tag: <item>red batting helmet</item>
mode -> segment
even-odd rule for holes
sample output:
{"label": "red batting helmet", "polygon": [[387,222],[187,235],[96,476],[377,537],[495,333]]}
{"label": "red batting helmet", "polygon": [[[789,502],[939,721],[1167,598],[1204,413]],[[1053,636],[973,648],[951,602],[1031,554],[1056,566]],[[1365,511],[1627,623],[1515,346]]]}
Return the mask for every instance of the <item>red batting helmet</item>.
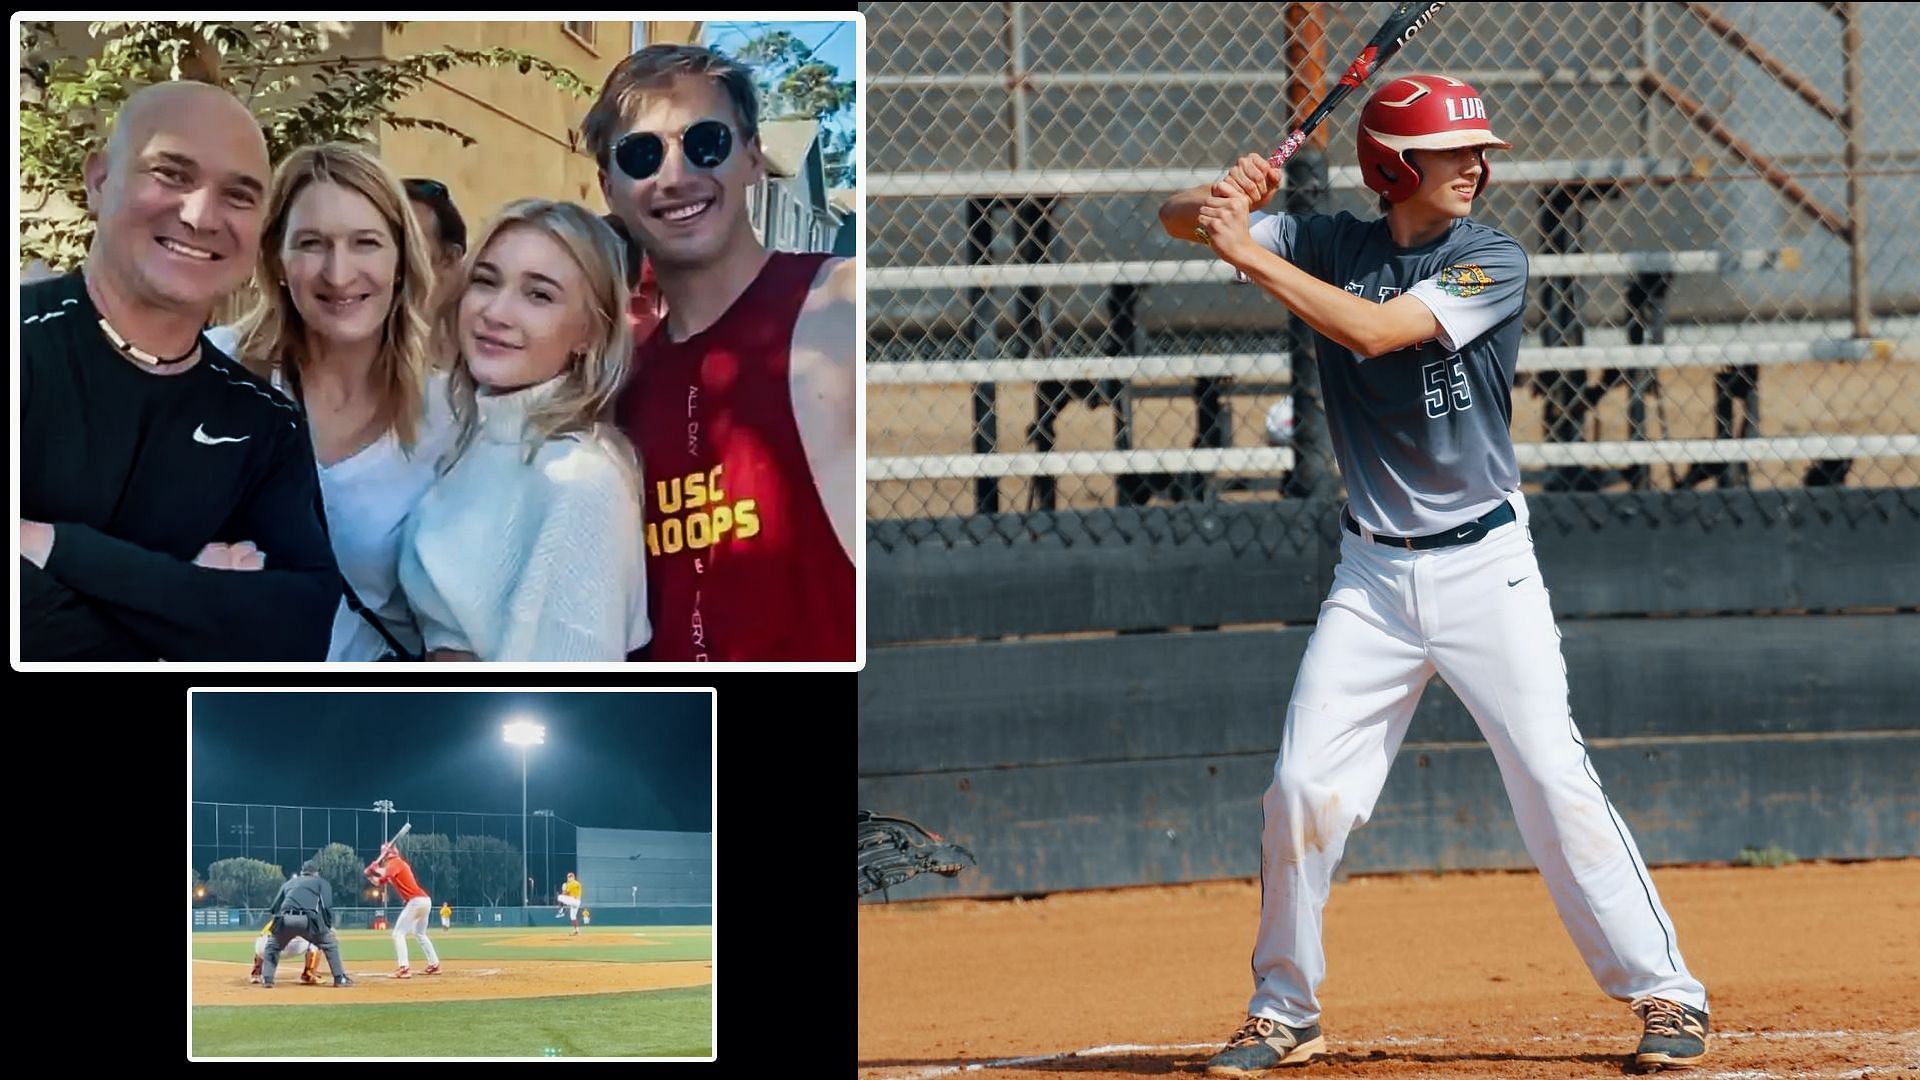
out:
{"label": "red batting helmet", "polygon": [[[1512,148],[1491,131],[1484,101],[1471,85],[1448,76],[1417,74],[1394,79],[1373,94],[1362,111],[1357,139],[1359,162],[1365,184],[1395,204],[1410,198],[1420,185],[1421,175],[1404,153],[1408,149],[1450,149],[1466,147]],[[1482,170],[1475,196],[1484,189],[1490,173],[1482,153]]]}

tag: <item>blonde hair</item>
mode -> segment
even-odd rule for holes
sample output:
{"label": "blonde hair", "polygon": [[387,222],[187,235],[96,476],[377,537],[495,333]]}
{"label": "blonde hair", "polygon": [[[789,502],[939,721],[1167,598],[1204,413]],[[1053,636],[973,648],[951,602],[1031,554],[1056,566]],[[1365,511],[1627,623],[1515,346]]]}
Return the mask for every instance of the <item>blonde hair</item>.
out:
{"label": "blonde hair", "polygon": [[434,280],[427,240],[414,217],[399,179],[367,149],[350,143],[335,142],[296,149],[275,171],[256,274],[257,301],[238,323],[240,361],[263,378],[278,372],[296,401],[302,401],[301,372],[311,363],[304,323],[285,284],[286,273],[281,253],[293,203],[312,183],[335,183],[366,197],[382,217],[399,251],[395,292],[391,297],[371,375],[380,389],[377,416],[384,430],[393,432],[406,450],[413,448],[422,418],[431,344],[429,312]]}
{"label": "blonde hair", "polygon": [[610,421],[614,402],[628,376],[634,351],[628,315],[624,243],[599,216],[576,203],[524,198],[506,205],[484,228],[460,264],[462,289],[450,292],[437,315],[436,332],[455,354],[448,389],[458,433],[454,446],[440,468],[451,469],[478,432],[477,383],[458,347],[461,300],[477,263],[495,237],[510,228],[533,228],[551,237],[565,249],[587,280],[588,313],[593,323],[593,340],[583,355],[577,354],[557,378],[562,380],[556,391],[528,412],[526,459],[529,463],[543,442],[575,435],[598,442],[625,467],[638,490],[640,471],[632,446]]}

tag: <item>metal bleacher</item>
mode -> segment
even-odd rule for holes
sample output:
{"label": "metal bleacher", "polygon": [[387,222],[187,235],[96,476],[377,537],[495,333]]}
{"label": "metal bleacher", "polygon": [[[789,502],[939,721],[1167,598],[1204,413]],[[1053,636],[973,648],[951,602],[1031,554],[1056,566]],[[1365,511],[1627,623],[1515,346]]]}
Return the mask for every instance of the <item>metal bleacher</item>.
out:
{"label": "metal bleacher", "polygon": [[[1710,178],[1709,159],[1605,158],[1588,160],[1501,161],[1490,183],[1538,192],[1540,235],[1519,238],[1529,249],[1534,302],[1546,306],[1519,358],[1519,374],[1605,372],[1594,386],[1627,385],[1632,438],[1580,442],[1579,424],[1550,423],[1546,441],[1515,442],[1522,469],[1616,469],[1641,478],[1652,463],[1720,465],[1746,462],[1920,455],[1920,436],[1760,436],[1722,422],[1713,438],[1648,438],[1640,419],[1664,369],[1709,368],[1724,372],[1716,385],[1722,396],[1757,395],[1757,369],[1776,364],[1885,360],[1894,354],[1889,341],[1832,336],[1806,324],[1747,328],[1723,340],[1667,342],[1665,303],[1677,276],[1800,270],[1799,250],[1578,251],[1581,206],[1634,185],[1682,183]],[[869,385],[971,385],[977,401],[990,401],[999,384],[1034,384],[1039,417],[1023,448],[1000,447],[989,426],[976,425],[972,454],[871,456],[868,480],[1134,475],[1280,475],[1294,465],[1289,447],[1216,445],[1228,425],[1210,425],[1229,395],[1285,392],[1295,359],[1283,351],[1153,355],[1123,333],[1106,335],[1110,356],[983,355],[872,361],[866,370]],[[974,296],[968,320],[983,318],[978,298],[987,290],[1101,289],[1113,323],[1130,328],[1143,290],[1161,286],[1233,283],[1232,268],[1210,258],[1045,262],[1050,245],[1042,243],[1023,262],[873,267],[866,272],[868,292]],[[1051,212],[1056,201],[1078,196],[1167,194],[1218,179],[1216,170],[1147,169],[1131,171],[1021,170],[874,175],[867,179],[868,199],[961,199]],[[1193,448],[1136,449],[1127,426],[1133,398],[1189,396],[1199,408]],[[1585,345],[1571,283],[1579,279],[1621,279],[1628,283],[1627,342]],[[1113,450],[1054,450],[1051,419],[1061,403],[1077,398],[1110,401],[1117,411]],[[1328,169],[1330,187],[1359,188],[1355,166]],[[969,329],[957,341],[993,340]],[[973,245],[969,257],[986,258],[984,245]],[[1717,411],[1732,416],[1732,402]]]}

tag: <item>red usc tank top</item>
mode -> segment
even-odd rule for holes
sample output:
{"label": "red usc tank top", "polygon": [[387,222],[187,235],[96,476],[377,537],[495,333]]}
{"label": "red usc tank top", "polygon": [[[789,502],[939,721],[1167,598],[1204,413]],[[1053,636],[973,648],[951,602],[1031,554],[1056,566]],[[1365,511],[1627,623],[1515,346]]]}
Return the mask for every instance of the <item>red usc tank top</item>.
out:
{"label": "red usc tank top", "polygon": [[789,398],[790,343],[797,317],[826,254],[774,253],[752,285],[712,327],[682,343],[670,341],[664,323],[636,349],[635,372],[618,405],[620,422],[642,457],[646,490],[644,522],[653,661],[852,661],[855,657],[855,575],[814,485]]}

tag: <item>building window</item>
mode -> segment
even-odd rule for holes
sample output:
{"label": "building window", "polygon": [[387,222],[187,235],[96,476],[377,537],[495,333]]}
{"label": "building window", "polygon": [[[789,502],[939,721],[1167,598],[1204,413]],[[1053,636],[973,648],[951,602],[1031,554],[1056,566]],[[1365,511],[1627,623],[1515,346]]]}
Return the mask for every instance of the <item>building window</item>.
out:
{"label": "building window", "polygon": [[594,53],[595,29],[595,23],[591,21],[567,21],[562,23],[563,31],[589,50]]}

